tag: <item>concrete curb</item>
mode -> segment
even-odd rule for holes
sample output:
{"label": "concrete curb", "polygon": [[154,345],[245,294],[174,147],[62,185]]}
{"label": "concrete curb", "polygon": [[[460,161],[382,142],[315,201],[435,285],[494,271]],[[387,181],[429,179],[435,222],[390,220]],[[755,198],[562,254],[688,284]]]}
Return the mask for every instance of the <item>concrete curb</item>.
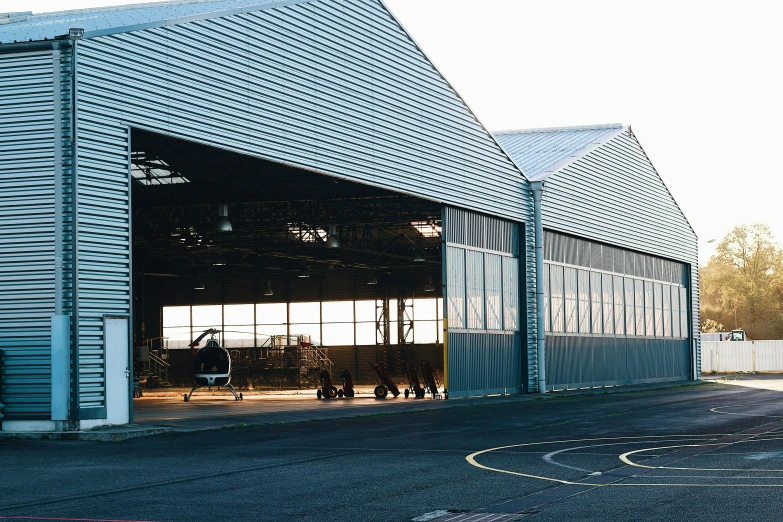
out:
{"label": "concrete curb", "polygon": [[117,442],[135,438],[166,433],[172,431],[171,427],[148,426],[131,425],[121,427],[79,431],[49,432],[0,432],[0,441],[5,440],[51,440],[107,442]]}

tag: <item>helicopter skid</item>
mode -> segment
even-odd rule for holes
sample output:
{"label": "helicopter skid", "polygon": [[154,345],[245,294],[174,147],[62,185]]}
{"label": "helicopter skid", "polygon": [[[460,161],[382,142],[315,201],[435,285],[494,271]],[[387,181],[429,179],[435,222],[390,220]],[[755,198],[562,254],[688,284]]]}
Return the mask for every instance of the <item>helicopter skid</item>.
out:
{"label": "helicopter skid", "polygon": [[[236,390],[234,388],[230,383],[225,383],[227,384],[220,386],[230,391],[233,395],[236,401],[244,400],[242,393],[237,394]],[[189,402],[192,395],[197,389],[204,387],[204,386],[196,384],[191,390],[188,394],[184,395],[184,402]]]}

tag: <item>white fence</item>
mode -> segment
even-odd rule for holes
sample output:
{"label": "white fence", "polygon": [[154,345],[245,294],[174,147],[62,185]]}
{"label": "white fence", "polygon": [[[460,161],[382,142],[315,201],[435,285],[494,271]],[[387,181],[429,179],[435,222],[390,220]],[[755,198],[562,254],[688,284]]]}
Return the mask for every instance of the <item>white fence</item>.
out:
{"label": "white fence", "polygon": [[751,372],[783,372],[783,340],[762,340],[758,341],[732,342],[728,341],[703,341],[701,345],[702,373]]}

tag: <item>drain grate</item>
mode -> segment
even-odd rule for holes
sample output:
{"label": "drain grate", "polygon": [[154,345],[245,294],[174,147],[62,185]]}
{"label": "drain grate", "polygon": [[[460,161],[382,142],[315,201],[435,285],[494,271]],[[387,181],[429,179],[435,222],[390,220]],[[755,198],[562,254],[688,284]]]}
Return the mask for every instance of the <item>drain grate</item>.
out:
{"label": "drain grate", "polygon": [[537,511],[531,511],[515,513],[508,513],[464,512],[443,510],[439,510],[424,514],[412,519],[412,522],[511,522],[521,520],[531,515],[539,513]]}

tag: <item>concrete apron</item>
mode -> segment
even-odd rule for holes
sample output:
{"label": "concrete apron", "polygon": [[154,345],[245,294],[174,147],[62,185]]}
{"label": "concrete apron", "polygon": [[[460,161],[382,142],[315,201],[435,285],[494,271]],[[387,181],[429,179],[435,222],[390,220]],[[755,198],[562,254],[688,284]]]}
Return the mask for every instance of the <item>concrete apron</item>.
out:
{"label": "concrete apron", "polygon": [[452,407],[488,405],[507,402],[521,402],[590,394],[619,393],[702,383],[698,381],[680,381],[668,383],[561,391],[544,395],[538,394],[501,395],[440,400],[433,400],[429,395],[424,399],[405,399],[402,393],[396,398],[375,399],[371,389],[357,389],[357,396],[351,399],[317,399],[315,390],[286,393],[277,392],[243,396],[243,401],[235,401],[229,392],[214,391],[196,392],[186,404],[178,390],[158,393],[153,396],[145,391],[145,396],[134,400],[134,424],[118,426],[104,426],[94,429],[75,431],[46,431],[0,432],[0,439],[71,440],[110,442],[169,432],[188,432],[212,429],[223,429],[322,420],[326,420],[433,410]]}

